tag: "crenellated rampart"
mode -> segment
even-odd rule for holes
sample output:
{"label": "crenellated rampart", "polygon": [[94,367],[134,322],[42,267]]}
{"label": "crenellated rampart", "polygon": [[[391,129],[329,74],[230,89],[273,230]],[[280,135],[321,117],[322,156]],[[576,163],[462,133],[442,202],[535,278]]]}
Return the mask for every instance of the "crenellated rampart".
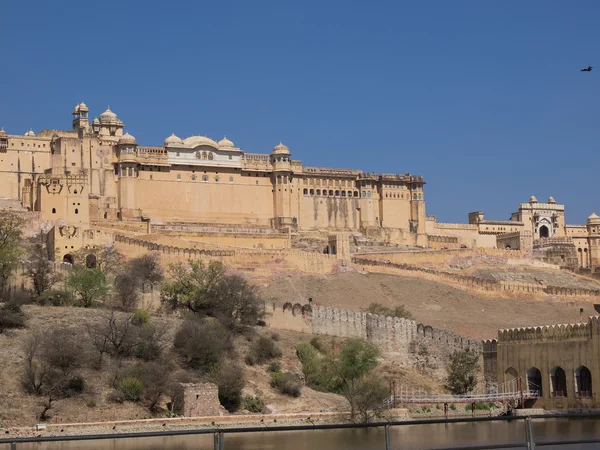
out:
{"label": "crenellated rampart", "polygon": [[375,271],[380,271],[386,273],[402,273],[408,275],[423,274],[434,280],[441,280],[450,282],[466,288],[471,288],[486,291],[492,291],[522,293],[569,297],[600,297],[600,290],[554,286],[539,284],[506,281],[502,280],[487,280],[468,275],[464,275],[440,270],[432,268],[422,267],[410,264],[400,263],[394,263],[388,260],[382,261],[356,257],[351,260],[357,268],[367,271],[372,271],[377,268]]}
{"label": "crenellated rampart", "polygon": [[258,274],[291,271],[300,271],[308,273],[333,273],[338,270],[340,262],[335,255],[331,255],[304,251],[293,249],[212,249],[185,247],[174,245],[167,245],[147,240],[137,236],[117,235],[113,236],[116,249],[133,256],[141,255],[151,252],[158,252],[165,263],[178,262],[186,262],[191,259],[208,260],[218,260],[241,270],[248,270]]}
{"label": "crenellated rampart", "polygon": [[587,323],[560,324],[545,326],[503,329],[499,330],[498,335],[498,343],[504,343],[537,342],[556,341],[579,340],[586,340],[590,338],[593,332],[598,326],[598,316],[590,316]]}
{"label": "crenellated rampart", "polygon": [[434,350],[435,356],[440,359],[447,360],[454,351],[467,348],[481,349],[481,342],[472,340],[448,331],[438,329],[403,318],[387,317],[372,314],[322,306],[314,306],[287,303],[283,305],[269,304],[264,306],[267,314],[267,322],[270,327],[346,338],[361,338],[376,345],[383,351],[393,353],[399,356],[398,362],[405,363],[409,361],[411,350],[411,343],[423,343]]}

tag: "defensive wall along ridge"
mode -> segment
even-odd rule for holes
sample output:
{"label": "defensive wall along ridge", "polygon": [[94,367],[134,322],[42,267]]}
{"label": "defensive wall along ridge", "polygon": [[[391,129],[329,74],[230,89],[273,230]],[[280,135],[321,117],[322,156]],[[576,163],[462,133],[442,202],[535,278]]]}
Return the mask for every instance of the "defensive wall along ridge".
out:
{"label": "defensive wall along ridge", "polygon": [[487,280],[468,275],[448,272],[436,269],[416,266],[408,264],[354,257],[352,261],[355,268],[367,272],[375,272],[430,279],[434,281],[448,282],[462,289],[474,289],[482,291],[491,291],[509,293],[516,293],[548,296],[575,297],[600,297],[600,290],[553,286],[549,285],[506,281],[502,280]]}
{"label": "defensive wall along ridge", "polygon": [[469,348],[481,350],[483,343],[448,331],[442,330],[407,319],[381,316],[369,313],[352,311],[330,307],[294,304],[288,303],[281,305],[270,303],[265,304],[266,319],[267,325],[273,328],[346,338],[361,338],[376,345],[384,351],[396,354],[400,357],[399,362],[409,363],[412,343],[423,343],[432,345],[437,356],[446,360],[454,351]]}
{"label": "defensive wall along ridge", "polygon": [[178,245],[165,245],[140,238],[116,234],[114,240],[116,250],[132,256],[142,255],[151,252],[156,252],[160,254],[163,261],[168,263],[181,261],[186,263],[189,259],[210,260],[217,260],[234,267],[239,267],[257,272],[266,272],[281,271],[286,269],[318,274],[333,273],[337,271],[341,262],[336,256],[291,249],[224,249],[218,250],[176,246]]}

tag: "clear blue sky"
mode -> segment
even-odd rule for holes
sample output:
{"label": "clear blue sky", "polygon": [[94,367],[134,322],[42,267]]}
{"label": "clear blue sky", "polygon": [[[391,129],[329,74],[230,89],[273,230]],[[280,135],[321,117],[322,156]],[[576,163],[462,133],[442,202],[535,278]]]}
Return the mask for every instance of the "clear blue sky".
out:
{"label": "clear blue sky", "polygon": [[[593,209],[600,213],[598,191],[600,163],[600,113],[597,109],[600,91],[600,1],[391,1],[387,2],[317,1],[94,1],[0,0],[0,124],[10,133],[23,133],[30,128],[70,128],[72,106],[83,99],[97,116],[110,104],[140,144],[159,145],[173,131],[182,138],[196,133],[218,139],[225,135],[248,152],[269,152],[281,139],[305,165],[358,168],[369,171],[422,174],[426,179],[427,214],[436,214],[440,221],[465,222],[469,211],[484,210],[487,218],[504,219],[533,193],[541,202],[551,195],[567,206],[567,223],[582,223]],[[578,71],[588,65],[598,66],[591,74]]]}

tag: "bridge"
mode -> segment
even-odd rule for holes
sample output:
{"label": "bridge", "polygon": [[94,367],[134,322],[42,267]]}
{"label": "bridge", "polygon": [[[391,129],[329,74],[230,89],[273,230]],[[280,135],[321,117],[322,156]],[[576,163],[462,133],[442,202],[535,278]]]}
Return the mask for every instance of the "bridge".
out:
{"label": "bridge", "polygon": [[[477,393],[461,395],[454,395],[439,393],[432,393],[421,390],[409,389],[400,386],[398,391],[394,383],[392,390],[393,394],[388,397],[383,403],[388,407],[393,407],[404,404],[430,404],[453,403],[476,403],[480,402],[493,403],[497,402],[504,403],[514,402],[522,404],[526,400],[538,398],[540,394],[540,388],[532,383],[525,383],[521,377],[518,377],[498,386],[496,388],[485,393]],[[523,389],[524,383],[528,389]]]}

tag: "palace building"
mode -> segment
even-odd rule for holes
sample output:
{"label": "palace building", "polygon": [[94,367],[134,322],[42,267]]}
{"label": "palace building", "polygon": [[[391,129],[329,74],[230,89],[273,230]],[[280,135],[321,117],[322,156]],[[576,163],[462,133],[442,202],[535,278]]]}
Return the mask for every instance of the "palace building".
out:
{"label": "palace building", "polygon": [[171,134],[159,146],[140,145],[131,134],[124,132],[124,122],[109,108],[90,122],[87,104],[81,102],[73,110],[72,130],[27,131],[23,136],[0,131],[0,197],[17,200],[30,211],[39,211],[43,222],[83,227],[88,222],[147,222],[153,224],[203,224],[244,226],[259,229],[287,229],[293,231],[359,231],[394,244],[427,246],[425,203],[422,177],[409,174],[378,174],[348,169],[308,167],[293,158],[289,148],[281,142],[267,153],[248,153],[225,137],[218,142],[205,136],[191,136],[183,139]]}

